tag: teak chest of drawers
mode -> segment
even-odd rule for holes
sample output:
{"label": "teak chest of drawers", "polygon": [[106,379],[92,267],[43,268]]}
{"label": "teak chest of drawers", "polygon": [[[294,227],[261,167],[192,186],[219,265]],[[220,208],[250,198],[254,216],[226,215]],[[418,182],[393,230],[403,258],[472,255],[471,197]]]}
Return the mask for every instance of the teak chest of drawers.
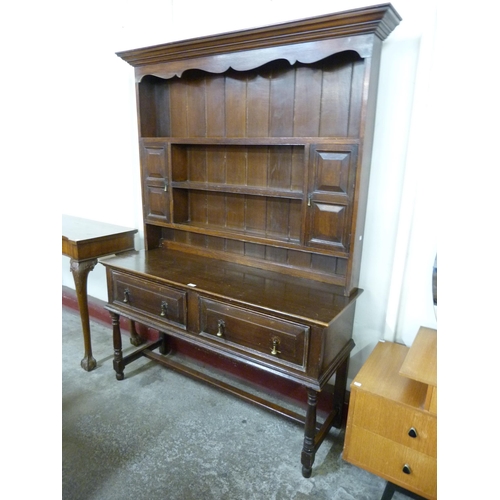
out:
{"label": "teak chest of drawers", "polygon": [[391,342],[379,342],[351,385],[351,392],[343,459],[382,477],[391,483],[429,499],[437,499],[437,390],[436,367],[436,330],[421,328],[411,348]]}
{"label": "teak chest of drawers", "polygon": [[[305,424],[301,472],[309,478],[316,451],[332,425],[341,426],[349,354],[353,348],[352,333],[355,301],[360,294],[359,280],[382,43],[402,19],[389,3],[296,21],[119,52],[118,56],[135,68],[145,251],[106,260],[110,312],[112,316],[116,375],[122,380],[125,365],[143,355]],[[216,363],[220,358],[305,387],[308,399],[302,415],[267,400],[178,361],[172,352],[175,344],[203,350]],[[140,348],[134,353],[123,357],[118,316],[124,316],[161,332],[157,341],[139,347],[141,340],[132,328],[132,342]],[[335,374],[332,411],[317,424],[318,394]],[[266,397],[273,387],[265,387]]]}

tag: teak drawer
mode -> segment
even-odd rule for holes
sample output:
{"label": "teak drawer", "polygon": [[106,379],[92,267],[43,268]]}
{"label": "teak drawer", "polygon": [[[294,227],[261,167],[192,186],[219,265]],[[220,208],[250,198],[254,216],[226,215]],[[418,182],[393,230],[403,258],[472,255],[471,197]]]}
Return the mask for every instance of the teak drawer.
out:
{"label": "teak drawer", "polygon": [[436,422],[436,418],[429,414],[393,402],[387,399],[355,389],[355,408],[352,419],[352,425],[365,429],[408,447],[433,457],[437,457]]}
{"label": "teak drawer", "polygon": [[349,450],[349,462],[362,467],[367,470],[388,480],[428,498],[436,498],[436,481],[437,459],[414,450],[357,426],[353,426],[351,432],[351,446]]}
{"label": "teak drawer", "polygon": [[260,358],[264,357],[277,363],[291,365],[304,371],[306,367],[307,348],[309,339],[309,327],[277,318],[205,298],[200,298],[200,335],[217,340],[231,346],[236,347]]}
{"label": "teak drawer", "polygon": [[186,292],[168,286],[160,285],[139,279],[128,275],[113,271],[112,274],[112,302],[121,306],[152,315],[156,319],[172,323],[185,328],[186,324]]}

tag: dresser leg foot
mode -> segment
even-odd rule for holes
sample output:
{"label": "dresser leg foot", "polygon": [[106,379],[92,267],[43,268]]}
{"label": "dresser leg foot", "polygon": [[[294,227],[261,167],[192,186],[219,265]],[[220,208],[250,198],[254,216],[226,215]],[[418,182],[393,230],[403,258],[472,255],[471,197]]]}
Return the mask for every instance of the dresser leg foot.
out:
{"label": "dresser leg foot", "polygon": [[117,380],[124,380],[124,372],[123,374],[124,367],[122,349],[122,345],[121,332],[119,322],[119,315],[115,313],[111,313],[112,324],[113,338],[114,356],[113,365],[116,375]]}
{"label": "dresser leg foot", "polygon": [[302,473],[303,477],[307,478],[311,477],[312,468],[315,458],[315,451],[316,419],[317,397],[318,393],[314,390],[308,388],[307,392],[308,396],[308,404],[306,416],[304,436],[304,440],[301,458],[302,468]]}
{"label": "dresser leg foot", "polygon": [[307,468],[304,466],[302,466],[302,474],[304,478],[310,478],[312,474],[312,468]]}

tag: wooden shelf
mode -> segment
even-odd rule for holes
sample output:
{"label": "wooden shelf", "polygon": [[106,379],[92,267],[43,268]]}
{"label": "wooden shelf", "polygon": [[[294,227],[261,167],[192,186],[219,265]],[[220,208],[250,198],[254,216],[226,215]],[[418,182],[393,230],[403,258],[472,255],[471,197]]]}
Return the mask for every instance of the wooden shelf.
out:
{"label": "wooden shelf", "polygon": [[151,143],[167,143],[173,145],[189,145],[198,146],[202,145],[211,146],[300,146],[304,147],[315,144],[358,145],[360,141],[358,137],[342,136],[312,136],[308,137],[302,136],[291,136],[275,137],[271,136],[253,137],[229,137],[213,136],[193,137],[187,136],[183,137],[171,136],[141,136],[141,140]]}
{"label": "wooden shelf", "polygon": [[284,198],[304,200],[304,195],[302,191],[296,191],[281,189],[265,188],[256,186],[240,185],[235,185],[224,183],[209,183],[185,181],[173,181],[171,184],[172,188],[177,189],[208,191],[223,193],[229,193],[258,196]]}
{"label": "wooden shelf", "polygon": [[213,224],[204,224],[189,222],[179,223],[165,224],[164,227],[169,227],[173,229],[219,237],[235,239],[239,241],[245,241],[257,243],[274,244],[281,246],[285,244],[294,248],[300,245],[300,240],[294,240],[288,237],[282,235],[269,233],[263,234],[257,231],[253,231],[249,229],[233,229],[226,227]]}

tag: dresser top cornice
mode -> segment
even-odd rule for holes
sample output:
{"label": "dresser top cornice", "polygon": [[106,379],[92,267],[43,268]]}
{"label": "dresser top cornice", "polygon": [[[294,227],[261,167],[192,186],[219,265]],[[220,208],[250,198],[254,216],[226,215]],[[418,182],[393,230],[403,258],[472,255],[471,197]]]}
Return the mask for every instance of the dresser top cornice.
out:
{"label": "dresser top cornice", "polygon": [[299,43],[320,41],[335,38],[374,34],[381,40],[385,40],[402,19],[390,3],[373,6],[273,25],[172,42],[153,46],[118,52],[117,55],[134,67],[172,62],[215,55],[273,47]]}

